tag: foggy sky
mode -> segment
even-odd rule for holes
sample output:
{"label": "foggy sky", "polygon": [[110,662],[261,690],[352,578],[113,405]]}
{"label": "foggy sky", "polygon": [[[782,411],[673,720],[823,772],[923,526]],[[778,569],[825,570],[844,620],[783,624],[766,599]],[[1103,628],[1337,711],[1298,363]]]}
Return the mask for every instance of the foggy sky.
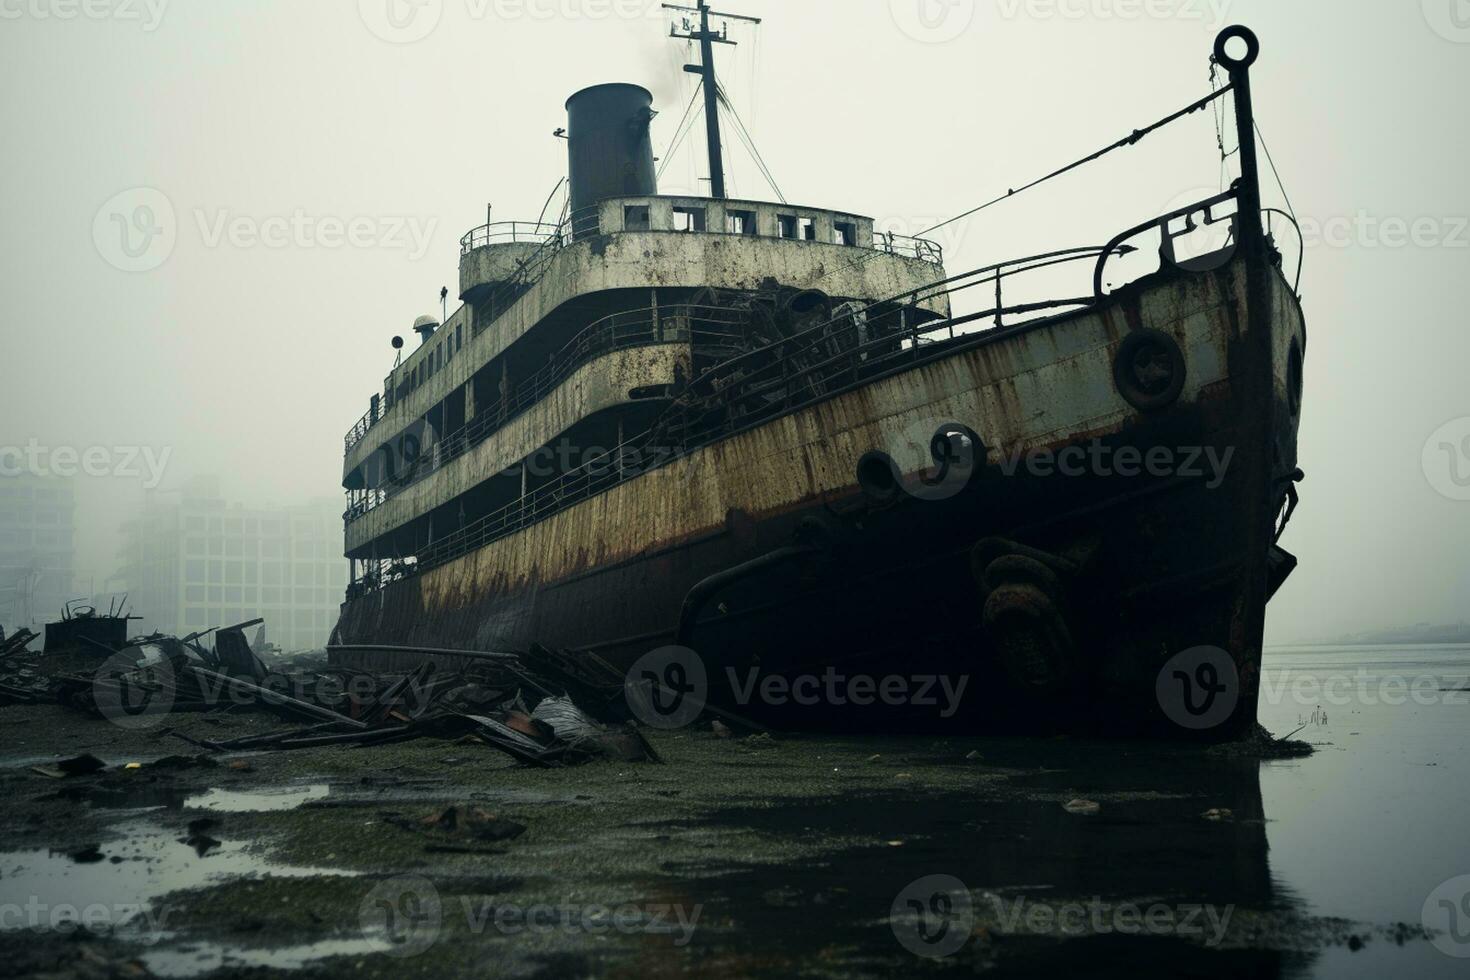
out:
{"label": "foggy sky", "polygon": [[[0,0],[6,178],[0,186],[0,247],[5,267],[0,446],[146,448],[165,461],[164,487],[199,473],[220,473],[228,496],[255,505],[340,495],[341,440],[393,363],[389,340],[457,289],[458,239],[494,206],[494,218],[534,220],[565,165],[563,101],[579,87],[609,80],[642,83],[655,93],[654,151],[662,156],[696,84],[654,3],[632,0],[431,0],[407,30],[384,18],[385,0],[151,0]],[[726,87],[789,200],[864,213],[911,234],[1112,141],[1207,93],[1210,41],[1223,23],[1247,23],[1264,42],[1254,74],[1258,121],[1298,216],[1323,239],[1308,249],[1302,287],[1309,334],[1301,457],[1303,504],[1284,543],[1303,563],[1269,611],[1268,641],[1463,616],[1470,591],[1470,503],[1438,492],[1421,456],[1431,432],[1470,413],[1470,346],[1462,301],[1470,252],[1465,93],[1470,90],[1470,32],[1449,19],[1454,0],[1376,4],[1291,0],[926,0],[928,18],[915,17],[913,0],[730,0],[725,8],[767,18],[761,28],[730,26],[741,47],[718,51]],[[1009,256],[1092,243],[1220,185],[1214,120],[1201,112],[1158,139],[938,232],[950,274]],[[79,570],[99,578],[114,570],[115,524],[136,504],[149,469],[137,475],[80,478]],[[104,204],[159,201],[173,211],[171,250],[156,268],[132,272]],[[661,191],[706,191],[699,130],[669,159]],[[744,150],[726,133],[732,196],[772,198]],[[1394,235],[1396,222],[1419,227],[1419,235]],[[1283,203],[1267,173],[1267,203]]]}

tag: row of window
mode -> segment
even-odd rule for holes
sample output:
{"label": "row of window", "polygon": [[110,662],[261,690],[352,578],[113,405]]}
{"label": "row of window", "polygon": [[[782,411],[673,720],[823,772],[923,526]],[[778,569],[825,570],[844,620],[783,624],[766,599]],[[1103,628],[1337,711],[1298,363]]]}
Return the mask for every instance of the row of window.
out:
{"label": "row of window", "polygon": [[185,589],[185,603],[262,603],[268,605],[279,605],[335,607],[344,589],[263,587],[250,586],[188,585]]}
{"label": "row of window", "polygon": [[185,553],[190,556],[203,555],[231,557],[257,557],[268,559],[283,559],[289,557],[297,559],[326,559],[335,557],[341,551],[341,542],[337,540],[295,541],[288,551],[286,541],[278,538],[247,540],[228,538],[188,538],[185,542]]}
{"label": "row of window", "polygon": [[[288,533],[288,522],[283,519],[274,519],[189,515],[184,520],[185,530],[191,532],[217,534],[281,536]],[[289,533],[296,537],[306,537],[330,535],[335,533],[335,522],[323,519],[300,518],[289,521]]]}
{"label": "row of window", "polygon": [[185,582],[201,584],[245,584],[288,585],[345,586],[347,575],[346,563],[295,563],[209,560],[192,559],[185,561]]}
{"label": "row of window", "polygon": [[445,367],[462,348],[463,342],[463,334],[462,323],[454,327],[452,333],[446,331],[447,339],[441,342],[425,355],[405,376],[396,397],[400,399],[426,382]]}
{"label": "row of window", "polygon": [[[203,628],[213,626],[228,626],[258,618],[266,619],[267,638],[288,647],[296,647],[324,643],[328,630],[336,623],[336,610],[319,609],[309,610],[293,610],[247,606],[231,608],[189,606],[184,609],[184,625],[193,628]],[[316,636],[300,638],[300,631],[314,631]],[[298,631],[293,641],[291,630]]]}
{"label": "row of window", "polygon": [[58,551],[70,551],[73,543],[73,531],[34,531],[24,530],[18,531],[0,531],[0,552],[10,552],[33,549],[40,549]]}
{"label": "row of window", "polygon": [[0,525],[22,525],[55,526],[70,522],[70,513],[48,508],[32,508],[28,506],[14,506],[0,509]]}
{"label": "row of window", "polygon": [[[777,238],[810,241],[817,241],[817,229],[815,219],[795,215],[777,214]],[[674,206],[673,211],[673,230],[681,232],[707,232],[707,210],[697,206]],[[755,236],[759,234],[756,212],[749,210],[725,209],[723,233],[734,235]],[[650,205],[629,205],[624,208],[624,231],[646,231],[651,229]],[[852,246],[857,244],[857,227],[855,222],[833,221],[832,244]]]}

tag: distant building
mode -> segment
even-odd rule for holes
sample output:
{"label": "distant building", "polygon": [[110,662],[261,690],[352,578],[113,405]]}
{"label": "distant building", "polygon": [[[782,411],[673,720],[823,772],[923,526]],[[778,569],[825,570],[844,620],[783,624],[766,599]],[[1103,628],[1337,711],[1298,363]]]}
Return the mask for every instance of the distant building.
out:
{"label": "distant building", "polygon": [[63,605],[74,596],[75,530],[75,493],[71,480],[23,473],[16,475],[0,475],[0,624],[9,634],[22,626],[38,631],[43,624],[60,618]]}
{"label": "distant building", "polygon": [[194,480],[181,490],[150,492],[138,517],[124,526],[120,578],[127,584],[130,611],[144,618],[139,628],[181,634],[264,617],[269,640],[288,651],[323,647],[336,620],[347,581],[347,564],[341,553],[341,504],[331,497],[298,506],[266,510],[225,502],[216,479]]}

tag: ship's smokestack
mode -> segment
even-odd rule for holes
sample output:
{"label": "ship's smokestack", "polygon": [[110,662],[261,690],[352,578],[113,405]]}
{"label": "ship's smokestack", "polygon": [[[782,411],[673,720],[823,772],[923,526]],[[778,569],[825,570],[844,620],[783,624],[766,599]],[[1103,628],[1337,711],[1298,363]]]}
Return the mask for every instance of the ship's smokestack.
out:
{"label": "ship's smokestack", "polygon": [[570,207],[572,215],[608,197],[656,195],[657,187],[649,126],[653,114],[651,93],[640,86],[622,83],[610,83],[583,89],[567,100],[569,165]]}

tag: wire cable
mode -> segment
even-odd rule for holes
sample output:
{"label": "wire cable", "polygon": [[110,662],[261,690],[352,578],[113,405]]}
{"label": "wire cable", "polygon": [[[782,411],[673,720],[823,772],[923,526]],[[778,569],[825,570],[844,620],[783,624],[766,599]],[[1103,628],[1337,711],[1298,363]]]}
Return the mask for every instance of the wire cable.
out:
{"label": "wire cable", "polygon": [[1296,216],[1288,195],[1265,140],[1258,123],[1253,126],[1259,139],[1271,170],[1287,206],[1287,210],[1295,222]]}
{"label": "wire cable", "polygon": [[660,160],[660,166],[656,174],[656,178],[661,178],[674,152],[686,134],[685,125],[691,118],[691,113],[700,93],[700,88],[696,86],[693,94],[682,116],[668,147]]}
{"label": "wire cable", "polygon": [[1142,129],[1135,130],[1129,135],[1091,154],[1018,188],[1010,189],[1006,193],[919,232],[912,237],[921,237],[955,222],[969,217],[998,203],[1096,160],[1118,149],[1134,145],[1150,134],[1166,125],[1209,105],[1234,88],[1232,83]]}
{"label": "wire cable", "polygon": [[737,135],[750,153],[755,163],[782,203],[787,203],[787,200],[758,150],[752,137],[725,91],[723,85],[717,82],[717,95],[721,104],[727,108],[736,124]]}

